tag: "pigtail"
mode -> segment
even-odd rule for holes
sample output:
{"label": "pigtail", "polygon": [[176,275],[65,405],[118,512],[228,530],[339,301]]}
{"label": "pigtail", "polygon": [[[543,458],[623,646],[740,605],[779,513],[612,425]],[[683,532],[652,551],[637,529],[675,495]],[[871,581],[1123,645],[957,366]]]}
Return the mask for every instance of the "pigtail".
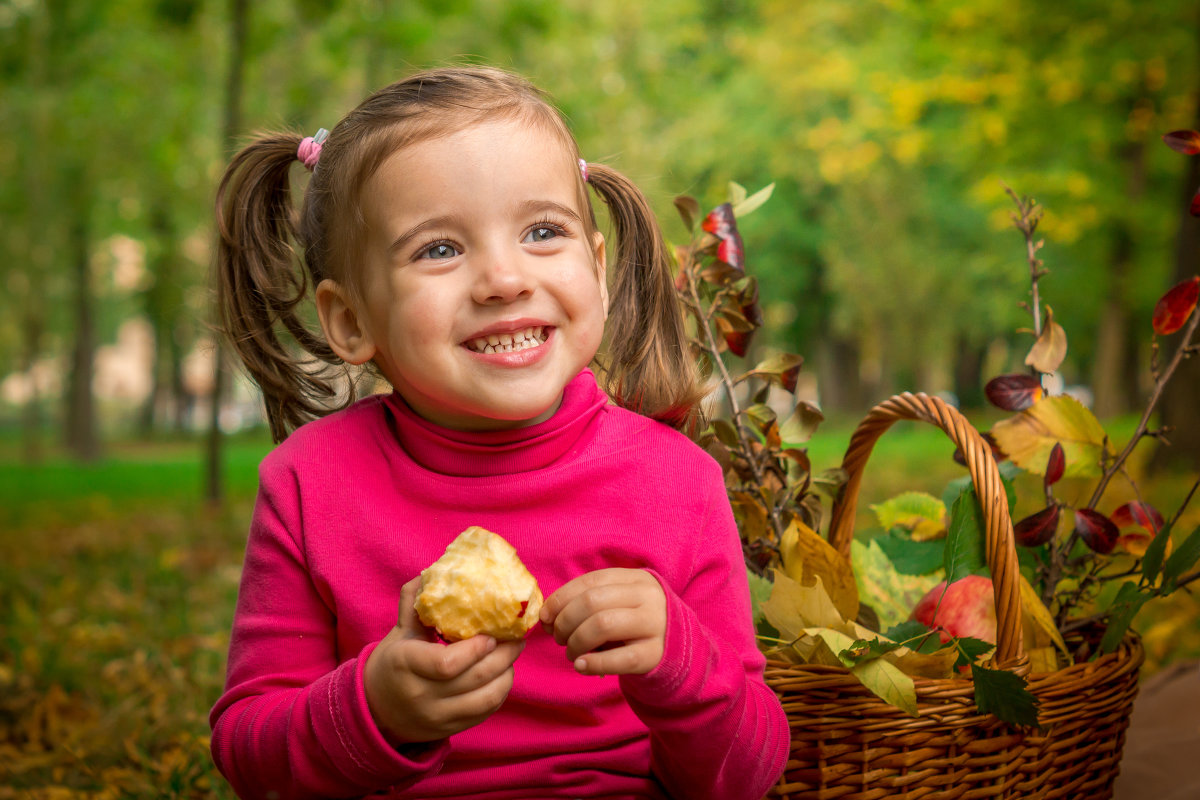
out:
{"label": "pigtail", "polygon": [[[297,237],[289,176],[301,138],[293,134],[266,134],[239,152],[229,165],[218,188],[215,206],[220,237],[216,273],[217,300],[222,328],[249,373],[261,389],[273,438],[277,443],[301,423],[329,412],[328,402],[338,394],[338,387],[327,367],[341,362],[325,341],[310,330],[298,311],[310,288],[308,275],[299,263],[294,247]],[[284,330],[307,355],[298,354],[280,335]],[[314,359],[325,364],[314,370]]]}
{"label": "pigtail", "polygon": [[588,182],[607,206],[616,242],[615,258],[610,257],[611,281],[608,349],[603,368],[606,389],[619,405],[659,420],[692,435],[703,425],[699,403],[704,395],[673,283],[672,262],[657,220],[640,190],[626,176],[604,165],[587,164]]}

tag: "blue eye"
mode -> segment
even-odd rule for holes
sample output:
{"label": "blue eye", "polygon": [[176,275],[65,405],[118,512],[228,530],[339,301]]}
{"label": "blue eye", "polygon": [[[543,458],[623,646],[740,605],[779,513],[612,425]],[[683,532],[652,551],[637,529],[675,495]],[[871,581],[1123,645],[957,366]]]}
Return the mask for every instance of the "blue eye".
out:
{"label": "blue eye", "polygon": [[525,241],[536,242],[543,242],[551,240],[559,235],[558,231],[552,228],[543,226],[532,229],[525,237]]}
{"label": "blue eye", "polygon": [[442,243],[432,246],[422,253],[423,257],[431,259],[448,259],[458,254],[457,249],[448,244]]}

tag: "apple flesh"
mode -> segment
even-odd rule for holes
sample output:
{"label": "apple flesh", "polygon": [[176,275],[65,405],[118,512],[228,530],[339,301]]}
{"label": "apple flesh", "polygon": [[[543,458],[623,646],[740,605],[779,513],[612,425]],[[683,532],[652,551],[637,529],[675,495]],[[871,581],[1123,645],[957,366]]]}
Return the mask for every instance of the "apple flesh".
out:
{"label": "apple flesh", "polygon": [[995,645],[997,625],[992,581],[987,576],[969,575],[947,586],[943,580],[921,599],[913,611],[912,618],[938,633],[942,643],[949,642],[951,638],[969,637],[983,640]]}

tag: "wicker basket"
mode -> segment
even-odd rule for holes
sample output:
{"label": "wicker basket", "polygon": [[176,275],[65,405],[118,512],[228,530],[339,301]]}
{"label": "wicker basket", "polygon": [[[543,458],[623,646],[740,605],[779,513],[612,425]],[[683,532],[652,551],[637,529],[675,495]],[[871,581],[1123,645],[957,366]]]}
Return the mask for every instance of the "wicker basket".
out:
{"label": "wicker basket", "polygon": [[845,668],[768,661],[765,679],[781,699],[791,727],[791,747],[785,773],[768,796],[798,800],[969,800],[984,798],[1011,800],[1101,800],[1111,797],[1143,657],[1139,639],[1130,635],[1115,653],[1046,674],[1028,674],[1028,661],[1023,652],[1018,565],[1006,495],[990,448],[965,418],[938,398],[905,393],[874,407],[852,436],[843,464],[849,478],[831,519],[830,543],[843,554],[849,553],[862,470],[876,440],[897,420],[920,420],[940,427],[963,452],[984,512],[988,560],[995,588],[998,640],[993,665],[1027,675],[1031,689],[1039,699],[1039,729],[1022,729],[979,713],[974,702],[971,679],[915,679],[919,716],[914,718],[874,696]]}

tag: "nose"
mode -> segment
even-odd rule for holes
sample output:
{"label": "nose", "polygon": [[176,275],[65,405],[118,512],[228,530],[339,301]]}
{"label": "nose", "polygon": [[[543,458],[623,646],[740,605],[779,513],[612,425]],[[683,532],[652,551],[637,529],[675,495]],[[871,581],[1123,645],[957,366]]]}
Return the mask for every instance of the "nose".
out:
{"label": "nose", "polygon": [[531,277],[523,264],[520,254],[507,249],[495,248],[479,254],[480,258],[477,267],[477,274],[473,289],[473,298],[476,302],[487,305],[507,303],[529,296],[533,291],[533,283]]}

